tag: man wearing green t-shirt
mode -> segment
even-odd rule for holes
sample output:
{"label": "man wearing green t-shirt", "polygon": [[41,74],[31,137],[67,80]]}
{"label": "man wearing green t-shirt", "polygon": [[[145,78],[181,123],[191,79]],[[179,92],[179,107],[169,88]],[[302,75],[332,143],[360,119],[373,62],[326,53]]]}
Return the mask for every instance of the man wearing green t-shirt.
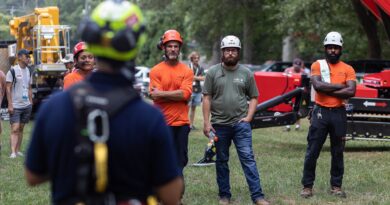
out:
{"label": "man wearing green t-shirt", "polygon": [[232,141],[234,142],[251,194],[252,201],[257,205],[267,205],[270,203],[264,199],[264,195],[262,191],[259,175],[254,157],[252,146],[252,133],[250,123],[253,117],[257,104],[258,91],[255,82],[253,74],[246,68],[238,63],[241,46],[240,40],[235,36],[230,35],[222,39],[221,43],[222,59],[222,63],[212,66],[206,74],[205,82],[203,92],[204,96],[203,103],[204,133],[207,137],[212,130],[218,137],[216,144],[216,150],[217,154],[216,163],[216,168],[217,182],[219,189],[219,204],[225,205],[230,203],[231,194],[230,189],[228,160],[229,158],[229,149]]}

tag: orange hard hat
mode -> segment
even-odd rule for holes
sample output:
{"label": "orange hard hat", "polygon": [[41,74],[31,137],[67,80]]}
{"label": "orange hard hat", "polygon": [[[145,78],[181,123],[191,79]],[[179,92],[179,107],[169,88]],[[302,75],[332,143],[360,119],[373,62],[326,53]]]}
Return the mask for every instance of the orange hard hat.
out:
{"label": "orange hard hat", "polygon": [[77,58],[77,55],[81,52],[87,49],[86,43],[82,41],[78,43],[74,46],[73,54],[74,58]]}
{"label": "orange hard hat", "polygon": [[162,44],[164,44],[168,42],[169,41],[178,41],[181,45],[183,42],[182,38],[179,32],[175,30],[167,30],[162,37]]}

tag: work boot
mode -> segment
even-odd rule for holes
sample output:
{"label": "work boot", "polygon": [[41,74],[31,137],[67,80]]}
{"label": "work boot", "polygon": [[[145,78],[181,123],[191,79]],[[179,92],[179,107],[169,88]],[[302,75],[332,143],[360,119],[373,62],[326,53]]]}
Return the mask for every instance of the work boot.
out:
{"label": "work boot", "polygon": [[346,194],[341,188],[341,187],[332,186],[330,190],[330,194],[338,197],[345,198],[346,198]]}
{"label": "work boot", "polygon": [[255,205],[270,205],[270,202],[269,202],[263,198],[261,199],[256,200]]}
{"label": "work boot", "polygon": [[300,195],[300,196],[304,198],[308,198],[313,196],[313,189],[308,187],[304,187],[301,192]]}
{"label": "work boot", "polygon": [[222,197],[224,198],[220,198],[219,201],[219,205],[229,205],[230,203],[230,199],[228,198]]}

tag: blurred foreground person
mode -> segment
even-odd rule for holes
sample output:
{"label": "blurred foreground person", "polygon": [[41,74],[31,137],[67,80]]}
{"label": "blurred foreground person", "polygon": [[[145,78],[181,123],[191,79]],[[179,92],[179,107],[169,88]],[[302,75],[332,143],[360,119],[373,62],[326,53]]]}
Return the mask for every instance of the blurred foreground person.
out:
{"label": "blurred foreground person", "polygon": [[133,88],[132,83],[135,65],[134,61],[145,40],[143,17],[140,9],[135,5],[126,1],[105,1],[93,10],[90,19],[85,19],[80,26],[81,37],[88,45],[88,51],[98,58],[98,71],[92,73],[86,80],[75,85],[67,91],[55,94],[41,108],[37,116],[26,160],[26,180],[31,185],[36,185],[47,181],[51,181],[52,204],[122,205],[156,204],[156,198],[164,204],[171,205],[178,205],[183,186],[183,182],[174,149],[172,137],[161,112],[141,99]]}

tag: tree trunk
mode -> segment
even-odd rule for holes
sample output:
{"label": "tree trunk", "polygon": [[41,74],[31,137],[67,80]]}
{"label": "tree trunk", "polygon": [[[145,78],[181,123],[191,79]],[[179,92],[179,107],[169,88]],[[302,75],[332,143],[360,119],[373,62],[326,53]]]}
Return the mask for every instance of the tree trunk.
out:
{"label": "tree trunk", "polygon": [[208,67],[206,68],[208,68],[213,65],[218,63],[221,62],[220,57],[221,59],[220,43],[221,42],[216,42],[213,44],[212,55],[210,61],[208,62],[206,66]]}
{"label": "tree trunk", "polygon": [[358,18],[366,34],[368,41],[368,58],[373,59],[381,59],[381,49],[379,37],[378,38],[377,22],[372,14],[370,14],[368,10],[364,7],[360,1],[361,0],[351,0]]}
{"label": "tree trunk", "polygon": [[295,46],[295,39],[293,35],[291,33],[290,35],[284,38],[283,40],[282,57],[282,61],[292,61],[293,59],[293,58],[297,57],[296,53],[297,54]]}
{"label": "tree trunk", "polygon": [[243,30],[242,47],[241,51],[242,49],[243,56],[242,63],[247,63],[247,64],[252,62],[252,56],[253,44],[252,35],[251,19],[249,15],[248,14],[244,14],[243,23]]}

